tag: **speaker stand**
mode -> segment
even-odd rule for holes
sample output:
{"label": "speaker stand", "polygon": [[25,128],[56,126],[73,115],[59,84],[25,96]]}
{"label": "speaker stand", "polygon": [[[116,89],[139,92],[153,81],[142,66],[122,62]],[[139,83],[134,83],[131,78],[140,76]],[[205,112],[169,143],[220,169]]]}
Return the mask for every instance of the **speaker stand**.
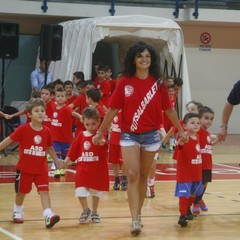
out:
{"label": "speaker stand", "polygon": [[[5,104],[5,91],[4,87],[5,81],[5,60],[6,59],[2,58],[2,67],[1,84],[1,111],[3,111]],[[1,117],[0,118],[0,127],[1,125],[0,137],[1,141],[5,139],[6,137],[6,131],[8,127],[8,125],[5,118]],[[3,151],[4,155],[7,156],[7,150],[6,147]]]}
{"label": "speaker stand", "polygon": [[46,59],[42,60],[45,61],[45,73],[44,71],[45,75],[45,80],[44,78],[45,82],[44,80],[44,85],[47,85],[47,81],[48,73],[49,66],[50,62],[49,64],[50,60],[44,60]]}

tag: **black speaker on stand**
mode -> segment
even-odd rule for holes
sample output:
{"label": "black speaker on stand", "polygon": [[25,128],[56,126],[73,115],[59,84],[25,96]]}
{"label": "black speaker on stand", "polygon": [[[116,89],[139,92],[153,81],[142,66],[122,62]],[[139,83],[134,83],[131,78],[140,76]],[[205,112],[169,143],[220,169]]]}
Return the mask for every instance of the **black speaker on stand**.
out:
{"label": "black speaker on stand", "polygon": [[[39,58],[47,63],[48,62],[61,60],[62,46],[62,42],[63,28],[61,25],[47,24],[42,24],[41,26],[40,39],[40,54]],[[48,69],[48,64],[46,64],[45,71],[45,84],[46,86]]]}
{"label": "black speaker on stand", "polygon": [[[0,22],[0,57],[2,60],[2,65],[1,86],[1,110],[3,110],[5,106],[5,91],[4,87],[5,83],[5,59],[14,59],[18,57],[19,45],[19,24],[10,22]],[[6,131],[7,125],[6,119],[2,118],[0,118],[1,122],[1,140],[5,139],[6,135]],[[5,149],[3,154],[7,155]]]}

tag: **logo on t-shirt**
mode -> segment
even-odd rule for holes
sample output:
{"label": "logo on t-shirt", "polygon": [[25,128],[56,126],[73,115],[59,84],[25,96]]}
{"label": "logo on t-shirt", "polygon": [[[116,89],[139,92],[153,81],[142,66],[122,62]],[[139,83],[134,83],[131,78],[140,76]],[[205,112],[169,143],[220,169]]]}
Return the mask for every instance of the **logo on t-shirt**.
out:
{"label": "logo on t-shirt", "polygon": [[113,120],[114,123],[118,122],[118,116],[115,116]]}
{"label": "logo on t-shirt", "polygon": [[131,96],[134,92],[134,88],[130,85],[126,85],[125,88],[125,96],[127,97]]}
{"label": "logo on t-shirt", "polygon": [[42,137],[40,135],[36,135],[34,138],[35,145],[36,144],[40,144],[42,141]]}
{"label": "logo on t-shirt", "polygon": [[90,149],[91,145],[92,144],[88,141],[85,141],[83,145],[84,149],[86,150]]}
{"label": "logo on t-shirt", "polygon": [[198,144],[196,144],[196,148],[197,152],[200,152],[200,145]]}
{"label": "logo on t-shirt", "polygon": [[54,118],[57,118],[58,117],[58,113],[56,112],[54,112],[53,115]]}

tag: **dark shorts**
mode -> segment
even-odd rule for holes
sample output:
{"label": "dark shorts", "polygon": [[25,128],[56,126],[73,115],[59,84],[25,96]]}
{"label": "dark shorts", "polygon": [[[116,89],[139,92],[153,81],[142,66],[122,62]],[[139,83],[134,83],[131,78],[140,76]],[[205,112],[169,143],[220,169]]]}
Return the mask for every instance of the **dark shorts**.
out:
{"label": "dark shorts", "polygon": [[122,132],[121,135],[120,145],[124,147],[137,145],[140,147],[145,147],[146,151],[154,151],[152,152],[159,150],[161,143],[160,134],[158,130],[152,130],[147,132],[139,134],[128,132]]}
{"label": "dark shorts", "polygon": [[204,184],[208,182],[212,182],[212,170],[203,170],[202,173],[202,180],[203,178],[202,183]]}

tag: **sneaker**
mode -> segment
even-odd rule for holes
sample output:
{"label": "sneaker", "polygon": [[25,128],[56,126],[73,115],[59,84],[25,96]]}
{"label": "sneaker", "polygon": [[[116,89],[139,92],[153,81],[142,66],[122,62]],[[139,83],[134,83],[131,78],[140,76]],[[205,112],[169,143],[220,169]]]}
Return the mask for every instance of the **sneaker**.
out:
{"label": "sneaker", "polygon": [[23,218],[23,214],[21,213],[13,212],[12,218],[14,223],[23,223],[24,222]]}
{"label": "sneaker", "polygon": [[54,214],[49,215],[45,218],[45,222],[46,228],[50,228],[54,226],[56,223],[60,221],[60,216],[53,213]]}
{"label": "sneaker", "polygon": [[52,163],[53,161],[50,155],[48,153],[47,155],[47,159],[48,163]]}
{"label": "sneaker", "polygon": [[146,195],[147,198],[154,198],[155,196],[154,185],[150,186],[147,186],[147,190]]}
{"label": "sneaker", "polygon": [[116,182],[115,180],[113,188],[115,190],[120,190],[120,182]]}
{"label": "sneaker", "polygon": [[200,200],[198,203],[201,210],[202,211],[208,211],[208,208],[203,200]]}
{"label": "sneaker", "polygon": [[92,213],[91,216],[91,222],[94,223],[100,223],[101,221],[99,215],[96,213]]}
{"label": "sneaker", "polygon": [[192,210],[193,215],[195,216],[199,215],[200,211],[200,209],[199,204],[194,204]]}
{"label": "sneaker", "polygon": [[140,234],[141,233],[141,229],[142,227],[139,221],[134,221],[132,222],[132,226],[130,232],[130,233],[135,236]]}
{"label": "sneaker", "polygon": [[57,168],[54,172],[54,178],[60,178],[60,174],[61,176],[60,171],[59,169],[58,169]]}
{"label": "sneaker", "polygon": [[122,180],[121,187],[122,190],[125,191],[127,190],[128,182],[126,180]]}
{"label": "sneaker", "polygon": [[55,163],[52,163],[51,167],[51,171],[57,170],[56,169],[56,167]]}
{"label": "sneaker", "polygon": [[189,206],[187,214],[187,219],[189,220],[193,220],[193,215],[191,211],[191,208]]}
{"label": "sneaker", "polygon": [[65,176],[65,171],[66,173],[65,169],[61,169],[59,170],[60,172],[60,176]]}
{"label": "sneaker", "polygon": [[187,216],[181,215],[178,221],[178,224],[182,226],[183,227],[187,226],[188,222],[188,220]]}
{"label": "sneaker", "polygon": [[89,223],[90,221],[91,215],[91,211],[88,207],[87,209],[83,211],[80,217],[79,221],[81,224],[85,223]]}
{"label": "sneaker", "polygon": [[166,149],[167,145],[165,142],[162,142],[162,146],[160,146],[164,149]]}
{"label": "sneaker", "polygon": [[174,152],[174,146],[169,146],[169,152],[172,153]]}

